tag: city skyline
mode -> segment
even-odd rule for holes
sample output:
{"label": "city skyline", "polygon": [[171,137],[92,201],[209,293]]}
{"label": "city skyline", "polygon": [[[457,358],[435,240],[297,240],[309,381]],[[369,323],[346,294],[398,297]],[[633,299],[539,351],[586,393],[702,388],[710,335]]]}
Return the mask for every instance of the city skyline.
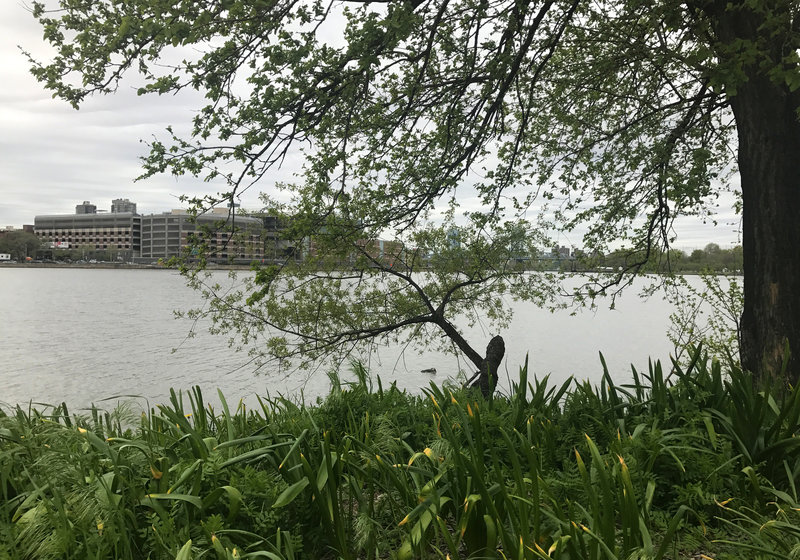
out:
{"label": "city skyline", "polygon": [[[115,95],[89,98],[78,112],[61,100],[53,99],[29,73],[29,64],[17,45],[39,58],[46,59],[47,49],[41,38],[41,31],[23,3],[7,2],[0,5],[0,77],[6,85],[0,94],[0,189],[4,198],[0,208],[0,227],[30,225],[36,215],[72,213],[76,205],[87,199],[100,208],[109,209],[113,198],[127,198],[137,203],[141,213],[159,213],[183,206],[178,197],[213,195],[225,189],[225,185],[209,183],[190,177],[157,176],[143,181],[133,181],[141,172],[139,158],[147,153],[146,140],[166,137],[165,128],[171,124],[178,133],[184,132],[202,98],[198,93],[161,97],[136,95],[134,80],[126,80]],[[677,247],[697,247],[713,241],[725,247],[739,242],[739,216],[733,212],[733,195],[720,198],[716,228],[692,218],[683,218],[677,225]],[[267,178],[242,194],[238,201],[243,208],[259,209],[259,192],[273,194],[274,183],[292,181],[301,168],[301,154],[293,151],[282,168],[272,170]],[[557,241],[562,244],[581,245],[580,234],[559,234]],[[461,200],[462,210],[477,206],[477,197],[471,197],[466,187],[466,196]]]}

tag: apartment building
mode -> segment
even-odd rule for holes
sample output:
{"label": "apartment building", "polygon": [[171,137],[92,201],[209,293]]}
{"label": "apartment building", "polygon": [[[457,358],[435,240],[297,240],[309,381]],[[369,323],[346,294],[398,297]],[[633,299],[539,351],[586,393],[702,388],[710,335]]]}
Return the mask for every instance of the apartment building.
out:
{"label": "apartment building", "polygon": [[135,202],[131,202],[128,198],[124,199],[116,199],[112,200],[111,209],[111,213],[130,213],[137,214],[137,206]]}

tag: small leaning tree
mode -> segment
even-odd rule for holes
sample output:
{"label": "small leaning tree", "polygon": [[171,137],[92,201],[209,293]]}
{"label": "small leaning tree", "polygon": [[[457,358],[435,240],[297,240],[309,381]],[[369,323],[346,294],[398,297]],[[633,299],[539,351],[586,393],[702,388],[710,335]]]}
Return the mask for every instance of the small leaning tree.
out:
{"label": "small leaning tree", "polygon": [[[228,183],[220,199],[230,198],[264,177],[293,149],[305,149],[305,180],[294,189],[298,210],[319,233],[328,215],[353,215],[367,231],[390,231],[399,237],[427,219],[435,206],[468,185],[482,206],[468,215],[470,225],[492,238],[505,222],[541,209],[563,229],[580,232],[587,252],[623,246],[629,253],[617,282],[623,284],[657,254],[664,255],[675,238],[675,218],[684,215],[714,216],[717,197],[729,190],[741,196],[745,306],[741,323],[741,363],[759,377],[795,384],[800,377],[800,276],[795,261],[800,242],[798,154],[800,150],[800,8],[795,0],[324,0],[94,0],[53,0],[52,7],[35,1],[32,8],[56,54],[47,63],[34,63],[33,73],[48,89],[77,107],[89,95],[115,92],[126,72],[139,73],[141,94],[170,94],[193,88],[207,97],[187,134],[152,143],[144,173],[188,173]],[[318,292],[320,305],[334,305],[327,292]],[[733,171],[739,171],[740,188],[727,181]],[[386,316],[387,326],[405,320]],[[794,352],[784,368],[787,347]]]}
{"label": "small leaning tree", "polygon": [[485,354],[466,338],[462,329],[480,324],[486,331],[501,332],[508,327],[512,314],[511,301],[534,301],[540,305],[556,305],[556,275],[548,273],[531,274],[528,270],[539,237],[526,221],[504,222],[492,231],[449,223],[414,228],[404,233],[401,240],[382,241],[358,221],[332,213],[311,226],[310,232],[296,211],[283,217],[290,225],[282,235],[303,245],[303,259],[290,258],[257,268],[256,274],[239,277],[244,282],[232,290],[223,288],[210,273],[195,265],[194,259],[210,256],[201,236],[197,244],[204,249],[182,265],[193,286],[204,294],[209,305],[189,313],[194,318],[211,317],[217,333],[236,333],[231,343],[261,342],[249,349],[257,363],[276,360],[305,370],[324,364],[339,363],[354,356],[362,356],[376,345],[387,344],[414,350],[433,349],[465,357],[475,374],[470,380],[488,397],[495,389],[498,369],[505,349],[501,335],[491,339]]}

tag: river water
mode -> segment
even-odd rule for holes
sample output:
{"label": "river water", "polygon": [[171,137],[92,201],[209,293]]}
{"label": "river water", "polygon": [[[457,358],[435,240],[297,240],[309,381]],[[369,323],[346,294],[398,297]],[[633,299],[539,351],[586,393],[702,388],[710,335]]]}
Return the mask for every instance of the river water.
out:
{"label": "river water", "polygon": [[[210,335],[201,324],[196,326],[197,336],[187,337],[193,325],[188,319],[176,319],[173,312],[198,306],[202,300],[174,270],[128,270],[57,268],[0,268],[0,407],[33,402],[57,404],[64,401],[74,409],[96,403],[111,407],[114,402],[135,394],[144,407],[168,401],[170,388],[184,391],[197,384],[211,401],[219,387],[230,403],[242,398],[253,404],[253,395],[280,394],[313,398],[327,391],[329,381],[321,370],[310,376],[261,368],[257,376],[246,354],[229,349],[226,337]],[[569,311],[550,312],[528,304],[516,304],[514,322],[503,334],[507,350],[500,374],[500,390],[507,389],[528,354],[530,371],[540,377],[549,373],[554,384],[572,375],[598,382],[603,372],[598,355],[602,351],[613,377],[619,382],[629,381],[631,362],[640,370],[647,369],[648,358],[668,360],[673,349],[666,336],[671,306],[657,296],[643,301],[632,287],[619,298],[614,310],[603,308],[571,315]],[[395,380],[399,387],[417,391],[433,380],[441,382],[468,365],[452,356],[428,352],[422,355],[388,347],[369,360],[369,371],[380,376],[385,386]],[[482,352],[492,334],[475,327],[466,336]],[[437,375],[421,372],[435,367]]]}

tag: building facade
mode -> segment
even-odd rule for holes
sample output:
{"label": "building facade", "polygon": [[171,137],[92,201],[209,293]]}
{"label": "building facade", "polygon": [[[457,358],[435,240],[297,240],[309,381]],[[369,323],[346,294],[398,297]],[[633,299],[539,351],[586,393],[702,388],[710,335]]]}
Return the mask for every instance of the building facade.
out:
{"label": "building facade", "polygon": [[132,213],[77,213],[72,214],[36,216],[34,220],[34,232],[42,242],[56,248],[76,248],[85,247],[114,253],[124,260],[129,260],[139,253],[141,236],[141,217]]}
{"label": "building facade", "polygon": [[97,209],[96,205],[91,204],[90,201],[83,201],[83,203],[76,205],[75,210],[75,214],[97,214]]}
{"label": "building facade", "polygon": [[137,204],[127,199],[113,199],[111,206],[111,213],[128,213],[137,214]]}
{"label": "building facade", "polygon": [[140,256],[141,260],[157,260],[183,256],[190,250],[193,240],[205,239],[206,245],[206,257],[213,262],[246,264],[255,260],[263,260],[264,254],[263,223],[261,219],[236,215],[232,218],[228,216],[228,209],[216,209],[210,213],[201,215],[194,218],[184,210],[176,210],[166,213],[141,216],[141,233]]}
{"label": "building facade", "polygon": [[114,199],[110,211],[97,213],[96,206],[87,201],[76,206],[76,214],[44,215],[35,217],[33,229],[41,241],[52,249],[83,249],[107,252],[105,258],[116,260],[150,262],[184,256],[192,252],[196,240],[205,241],[206,257],[210,262],[248,264],[254,260],[265,262],[282,262],[289,258],[298,258],[300,253],[292,244],[284,240],[281,233],[287,224],[273,216],[262,215],[254,216],[231,215],[229,208],[219,208],[195,217],[185,210],[176,210],[159,214],[141,215],[136,213],[136,204],[127,199]]}
{"label": "building facade", "polygon": [[288,261],[298,261],[302,255],[302,251],[296,242],[287,238],[286,233],[290,223],[289,219],[268,214],[262,213],[255,213],[250,216],[260,219],[262,223],[262,232],[264,247],[264,262],[275,263],[284,263]]}

